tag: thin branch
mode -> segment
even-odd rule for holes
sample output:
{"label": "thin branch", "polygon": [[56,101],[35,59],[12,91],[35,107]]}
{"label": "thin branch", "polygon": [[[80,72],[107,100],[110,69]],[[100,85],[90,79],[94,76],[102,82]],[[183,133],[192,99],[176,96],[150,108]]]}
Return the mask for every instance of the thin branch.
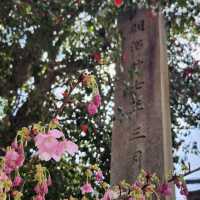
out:
{"label": "thin branch", "polygon": [[200,167],[195,168],[197,169],[191,170],[190,171],[185,173],[186,174],[183,174],[184,177],[191,174],[196,172],[200,170]]}

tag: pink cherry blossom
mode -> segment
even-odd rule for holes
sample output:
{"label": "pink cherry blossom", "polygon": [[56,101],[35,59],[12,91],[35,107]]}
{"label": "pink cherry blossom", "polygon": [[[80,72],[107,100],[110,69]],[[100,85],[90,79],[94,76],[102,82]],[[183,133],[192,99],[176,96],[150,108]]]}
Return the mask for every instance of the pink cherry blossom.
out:
{"label": "pink cherry blossom", "polygon": [[93,189],[90,183],[88,183],[84,184],[81,188],[82,195],[83,194],[88,193],[92,193],[93,191]]}
{"label": "pink cherry blossom", "polygon": [[37,194],[41,194],[44,195],[48,193],[48,185],[46,181],[44,183],[43,181],[40,185],[39,183],[35,186],[34,190]]}
{"label": "pink cherry blossom", "polygon": [[92,116],[96,114],[97,112],[97,106],[95,105],[93,101],[92,101],[88,104],[87,108],[87,111],[90,116]]}
{"label": "pink cherry blossom", "polygon": [[16,176],[13,182],[13,187],[17,187],[21,185],[23,183],[23,179],[19,176]]}
{"label": "pink cherry blossom", "polygon": [[5,174],[2,170],[0,173],[0,182],[4,182],[2,181],[8,180],[8,176],[6,174],[6,172]]}
{"label": "pink cherry blossom", "polygon": [[64,136],[63,132],[62,132],[58,130],[54,129],[55,130],[51,130],[47,133],[50,135],[55,138],[59,138],[64,137]]}
{"label": "pink cherry blossom", "polygon": [[53,159],[57,161],[59,161],[62,156],[65,152],[71,155],[72,156],[74,156],[75,153],[78,152],[78,146],[74,143],[72,141],[68,140],[65,139],[64,141],[60,141],[57,146],[55,150],[55,154],[53,155]]}
{"label": "pink cherry blossom", "polygon": [[103,174],[102,171],[98,171],[95,173],[96,181],[98,181],[98,182],[103,180],[104,176],[103,178]]}
{"label": "pink cherry blossom", "polygon": [[73,156],[74,156],[74,154],[78,152],[78,146],[76,144],[69,140],[67,140],[65,141],[66,149],[67,153],[68,153]]}
{"label": "pink cherry blossom", "polygon": [[93,103],[97,106],[95,107],[99,107],[101,104],[101,96],[98,94],[93,97]]}
{"label": "pink cherry blossom", "polygon": [[36,200],[45,200],[44,196],[43,196],[39,194],[33,199]]}
{"label": "pink cherry blossom", "polygon": [[59,144],[56,138],[53,134],[41,134],[41,133],[37,135],[35,139],[35,142],[38,149],[39,158],[42,160],[48,161],[52,158],[54,157],[56,149],[57,149],[57,145]]}
{"label": "pink cherry blossom", "polygon": [[112,198],[112,194],[111,190],[107,190],[104,195],[102,199],[100,200],[111,200]]}
{"label": "pink cherry blossom", "polygon": [[52,156],[53,159],[58,162],[61,158],[65,152],[66,150],[66,142],[64,141],[59,141],[54,150],[55,151],[53,155]]}
{"label": "pink cherry blossom", "polygon": [[23,152],[17,152],[13,149],[11,149],[7,151],[5,157],[5,167],[4,169],[7,174],[9,174],[16,169],[22,166],[24,161],[24,156]]}
{"label": "pink cherry blossom", "polygon": [[158,189],[159,193],[164,196],[170,196],[172,193],[172,191],[168,183],[164,183],[160,185]]}
{"label": "pink cherry blossom", "polygon": [[62,137],[64,138],[64,134],[61,132],[57,130],[52,130],[45,134],[39,133],[35,138],[35,143],[38,149],[39,158],[42,160],[48,161],[51,159],[53,159],[58,162],[64,154],[65,152],[68,153],[73,156],[78,150],[78,146],[76,144],[69,140],[63,139],[65,140],[57,140]]}
{"label": "pink cherry blossom", "polygon": [[24,162],[24,158],[25,160],[24,155],[19,154],[19,156],[17,160],[16,159],[17,168],[22,166]]}

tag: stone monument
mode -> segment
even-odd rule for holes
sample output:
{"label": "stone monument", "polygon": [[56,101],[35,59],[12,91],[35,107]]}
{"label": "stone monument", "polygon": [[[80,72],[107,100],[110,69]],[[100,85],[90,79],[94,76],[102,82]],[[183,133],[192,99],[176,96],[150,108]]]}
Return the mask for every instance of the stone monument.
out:
{"label": "stone monument", "polygon": [[155,13],[149,10],[139,10],[134,12],[126,12],[120,16],[118,25],[122,40],[122,56],[121,61],[117,67],[117,71],[115,89],[115,119],[113,127],[112,142],[111,167],[111,183],[115,184],[124,179],[133,182],[142,168],[150,172],[155,172],[162,180],[172,169],[172,150],[171,139],[170,116],[169,93],[169,83],[166,50],[166,42],[164,21],[160,13]]}

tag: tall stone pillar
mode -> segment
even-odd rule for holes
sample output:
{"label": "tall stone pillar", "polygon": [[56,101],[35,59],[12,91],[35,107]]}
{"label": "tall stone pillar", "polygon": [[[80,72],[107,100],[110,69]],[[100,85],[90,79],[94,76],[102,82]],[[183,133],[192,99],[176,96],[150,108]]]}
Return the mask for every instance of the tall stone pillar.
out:
{"label": "tall stone pillar", "polygon": [[117,69],[115,91],[115,119],[113,128],[112,141],[111,178],[111,183],[115,184],[124,179],[133,182],[141,169],[147,170],[151,172],[156,172],[158,176],[162,179],[172,170],[172,148],[171,139],[170,116],[169,93],[169,83],[166,50],[166,40],[164,22],[161,14],[152,12],[148,10],[139,10],[134,13],[127,12],[119,18],[119,30],[122,36],[122,56],[121,63],[118,64]]}

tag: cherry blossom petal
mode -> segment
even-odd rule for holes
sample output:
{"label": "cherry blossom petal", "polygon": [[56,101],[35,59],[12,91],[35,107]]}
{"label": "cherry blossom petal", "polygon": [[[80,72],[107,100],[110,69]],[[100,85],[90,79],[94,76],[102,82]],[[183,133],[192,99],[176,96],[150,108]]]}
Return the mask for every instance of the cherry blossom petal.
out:
{"label": "cherry blossom petal", "polygon": [[63,132],[62,132],[58,130],[54,129],[55,130],[51,130],[47,133],[50,135],[55,138],[59,138],[64,137],[64,136]]}
{"label": "cherry blossom petal", "polygon": [[68,153],[73,156],[74,156],[74,154],[78,152],[78,146],[76,144],[69,140],[67,140],[65,141],[66,149],[67,153]]}

